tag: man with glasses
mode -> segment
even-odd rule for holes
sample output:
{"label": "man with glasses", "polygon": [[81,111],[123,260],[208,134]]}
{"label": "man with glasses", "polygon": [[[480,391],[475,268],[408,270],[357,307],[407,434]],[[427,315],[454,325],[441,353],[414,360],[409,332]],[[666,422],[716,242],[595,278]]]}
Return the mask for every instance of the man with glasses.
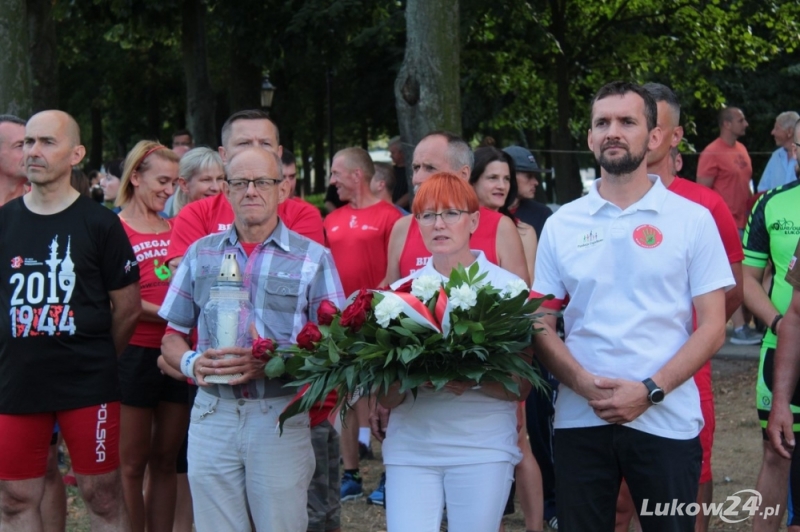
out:
{"label": "man with glasses", "polygon": [[[306,511],[307,491],[315,466],[307,414],[295,416],[286,422],[281,435],[277,430],[278,417],[297,390],[284,387],[285,381],[265,378],[263,361],[254,357],[251,348],[210,349],[209,330],[200,315],[226,254],[234,254],[242,272],[246,272],[245,285],[255,309],[255,328],[260,336],[276,339],[280,347],[292,344],[307,321],[317,321],[317,308],[326,299],[342,307],[343,294],[331,254],[324,247],[289,230],[278,216],[278,206],[286,197],[279,156],[273,151],[247,147],[233,155],[226,166],[227,179],[223,194],[235,215],[231,229],[205,237],[190,246],[175,274],[169,292],[159,313],[169,324],[161,348],[167,364],[197,382],[200,387],[191,415],[188,452],[189,478],[193,499],[195,521],[198,531],[249,530],[248,508],[257,529],[306,532],[308,516]],[[227,384],[209,385],[205,379],[208,375],[243,375]],[[191,349],[187,338],[194,327],[198,332],[197,352]],[[233,354],[237,357],[222,359],[222,354]]]}
{"label": "man with glasses", "polygon": [[[219,194],[213,197],[193,202],[185,206],[174,220],[172,237],[168,251],[167,261],[171,268],[176,268],[188,247],[203,236],[226,230],[230,227],[234,219],[234,213],[224,194]],[[279,133],[276,124],[261,110],[247,110],[237,112],[230,116],[222,128],[222,146],[218,149],[223,161],[227,162],[238,153],[250,147],[255,147],[274,152],[280,157],[284,151],[279,143]],[[319,211],[312,205],[306,202],[281,200],[277,208],[278,215],[287,228],[319,243],[323,243],[322,219]],[[285,192],[282,197],[287,198]]]}

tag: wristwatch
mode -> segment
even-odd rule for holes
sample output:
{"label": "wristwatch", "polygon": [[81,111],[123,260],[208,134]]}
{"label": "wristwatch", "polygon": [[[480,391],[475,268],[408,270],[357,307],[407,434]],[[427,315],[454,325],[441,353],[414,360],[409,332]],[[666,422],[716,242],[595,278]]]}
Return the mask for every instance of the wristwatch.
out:
{"label": "wristwatch", "polygon": [[651,378],[647,378],[642,381],[648,390],[648,398],[652,405],[656,405],[660,404],[664,400],[665,396],[664,390],[657,385]]}

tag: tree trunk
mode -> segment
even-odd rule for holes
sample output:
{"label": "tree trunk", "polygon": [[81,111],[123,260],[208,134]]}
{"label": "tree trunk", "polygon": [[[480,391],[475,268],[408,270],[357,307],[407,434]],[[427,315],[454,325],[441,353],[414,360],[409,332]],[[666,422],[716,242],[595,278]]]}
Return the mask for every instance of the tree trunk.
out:
{"label": "tree trunk", "polygon": [[241,110],[260,108],[260,96],[261,76],[260,69],[251,63],[250,56],[239,48],[236,40],[232,38],[230,53],[230,75],[229,86],[230,110],[231,114]]}
{"label": "tree trunk", "polygon": [[30,74],[28,58],[28,47],[26,9],[26,0],[1,0],[0,5],[0,113],[10,113],[26,119],[29,115],[32,107],[30,87]]}
{"label": "tree trunk", "polygon": [[408,0],[406,10],[407,37],[404,60],[395,83],[395,95],[399,127],[408,169],[413,158],[413,148],[422,137],[434,130],[446,130],[461,135],[459,6],[458,0]]}
{"label": "tree trunk", "polygon": [[553,162],[555,170],[554,182],[555,186],[555,201],[561,205],[580,197],[582,190],[577,158],[577,154],[573,153],[576,146],[568,123],[572,115],[572,104],[570,92],[570,80],[565,58],[561,55],[557,61],[557,126],[554,141],[554,151]]}
{"label": "tree trunk", "polygon": [[314,141],[314,153],[313,157],[314,175],[313,193],[324,193],[326,190],[326,185],[325,130],[326,132],[325,93],[322,89],[315,91],[315,114]]}
{"label": "tree trunk", "polygon": [[187,129],[192,132],[195,143],[199,145],[216,146],[217,138],[214,110],[214,97],[209,78],[207,60],[205,16],[206,18],[206,5],[199,0],[184,0],[182,18],[182,52],[187,91],[186,114]]}
{"label": "tree trunk", "polygon": [[90,112],[91,114],[91,143],[90,152],[89,169],[99,169],[103,163],[102,159],[103,155],[103,130],[102,123],[103,113],[98,103],[93,102]]}
{"label": "tree trunk", "polygon": [[36,112],[49,109],[55,109],[59,107],[58,89],[58,52],[56,44],[55,23],[52,16],[53,0],[27,0],[27,12],[32,103],[32,111]]}
{"label": "tree trunk", "polygon": [[557,98],[557,121],[555,130],[552,138],[554,151],[553,157],[554,179],[554,196],[552,200],[560,204],[564,204],[581,196],[582,189],[577,158],[577,154],[573,153],[575,149],[575,143],[571,133],[569,122],[572,115],[572,102],[570,93],[571,71],[571,51],[568,45],[567,32],[567,2],[562,3],[556,0],[550,0],[551,20],[550,30],[560,48],[555,56],[555,71]]}

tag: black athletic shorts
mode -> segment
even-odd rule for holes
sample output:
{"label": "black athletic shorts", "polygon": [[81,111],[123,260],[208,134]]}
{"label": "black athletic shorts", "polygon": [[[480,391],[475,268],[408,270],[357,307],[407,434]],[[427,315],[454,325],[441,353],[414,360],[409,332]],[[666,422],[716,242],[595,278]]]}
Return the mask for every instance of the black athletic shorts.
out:
{"label": "black athletic shorts", "polygon": [[160,348],[151,348],[129,345],[118,360],[119,376],[121,392],[121,403],[126,406],[145,408],[155,408],[161,401],[182,404],[189,404],[188,385],[185,381],[178,381],[162,373],[157,366],[157,360],[161,353]]}

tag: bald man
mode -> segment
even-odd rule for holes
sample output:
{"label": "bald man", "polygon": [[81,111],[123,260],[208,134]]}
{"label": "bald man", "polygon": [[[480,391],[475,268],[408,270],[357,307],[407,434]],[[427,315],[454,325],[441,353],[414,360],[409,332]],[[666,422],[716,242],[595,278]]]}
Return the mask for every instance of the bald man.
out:
{"label": "bald man", "polygon": [[140,314],[139,273],[132,250],[118,217],[70,187],[71,170],[85,155],[76,121],[62,111],[44,111],[32,117],[26,125],[23,155],[31,192],[0,207],[0,279],[0,433],[7,437],[0,439],[0,530],[42,530],[38,508],[43,492],[47,453],[54,424],[58,422],[71,453],[73,468],[90,516],[92,530],[129,530],[129,524],[122,496],[119,469],[119,396],[116,359],[127,344]]}
{"label": "bald man", "polygon": [[27,181],[23,164],[23,140],[25,132],[25,121],[13,115],[0,115],[0,206],[24,194],[24,186]]}
{"label": "bald man", "polygon": [[[250,279],[247,288],[254,307],[254,325],[259,335],[275,339],[281,346],[290,345],[308,321],[317,321],[318,306],[326,299],[341,307],[345,301],[330,252],[321,245],[290,230],[278,215],[278,204],[286,198],[279,156],[273,151],[251,146],[231,155],[226,166],[227,179],[222,194],[234,212],[233,225],[225,231],[203,237],[189,247],[174,276],[159,313],[169,324],[162,343],[163,358],[172,368],[197,381],[199,388],[191,416],[188,449],[189,479],[193,498],[195,525],[198,531],[249,530],[248,508],[259,531],[307,532],[307,491],[315,469],[308,415],[298,415],[285,422],[282,435],[276,430],[277,418],[297,391],[283,380],[265,378],[264,361],[254,358],[251,348],[211,349],[211,337],[201,309],[209,297],[211,284],[202,280],[218,275],[224,256],[232,254]],[[206,380],[207,375],[241,374],[227,384],[209,384]],[[189,333],[197,330],[197,351],[190,349]],[[222,360],[222,354],[237,355]]]}
{"label": "bald man", "polygon": [[[471,246],[485,252],[488,260],[517,275],[529,284],[531,280],[519,234],[511,219],[481,206],[480,213],[480,223],[472,238]],[[454,134],[442,131],[428,133],[417,145],[414,151],[412,166],[413,173],[412,182],[415,189],[436,172],[449,172],[469,180],[473,162],[472,151],[466,142]],[[425,265],[430,255],[424,245],[415,219],[410,215],[398,221],[395,225],[390,239],[387,269],[383,284],[387,285],[412,273]]]}

